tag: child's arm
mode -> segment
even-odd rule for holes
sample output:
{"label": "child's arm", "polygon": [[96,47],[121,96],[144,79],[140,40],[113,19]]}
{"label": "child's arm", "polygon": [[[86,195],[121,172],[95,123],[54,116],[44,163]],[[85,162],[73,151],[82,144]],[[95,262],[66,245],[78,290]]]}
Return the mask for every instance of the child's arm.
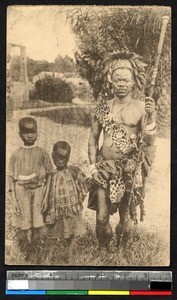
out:
{"label": "child's arm", "polygon": [[48,207],[48,201],[50,189],[51,183],[51,174],[48,174],[47,177],[46,186],[46,190],[42,203],[41,208],[41,212],[44,213],[47,211]]}
{"label": "child's arm", "polygon": [[10,158],[7,171],[7,175],[9,186],[9,191],[11,195],[11,198],[13,210],[16,215],[18,215],[20,214],[20,210],[18,202],[18,199],[16,198],[15,187],[14,175],[15,171],[15,165],[16,157],[14,153],[13,153]]}
{"label": "child's arm", "polygon": [[15,185],[13,177],[9,176],[9,190],[11,194],[11,199],[14,212],[16,215],[20,215],[20,210],[18,202],[16,197],[15,190]]}

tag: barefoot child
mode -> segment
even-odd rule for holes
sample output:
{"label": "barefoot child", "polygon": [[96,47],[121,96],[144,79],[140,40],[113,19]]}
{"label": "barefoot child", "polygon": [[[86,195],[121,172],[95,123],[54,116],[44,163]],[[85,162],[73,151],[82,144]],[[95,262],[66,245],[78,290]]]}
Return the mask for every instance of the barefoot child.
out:
{"label": "barefoot child", "polygon": [[35,119],[30,117],[26,117],[19,120],[19,134],[23,142],[23,146],[17,149],[11,156],[9,163],[8,173],[9,183],[9,191],[11,195],[11,200],[13,208],[12,225],[19,229],[20,233],[20,237],[18,241],[20,248],[27,252],[23,254],[30,253],[40,236],[40,232],[44,225],[43,214],[47,209],[48,203],[48,196],[51,177],[50,173],[53,171],[53,167],[47,152],[43,149],[35,145],[37,138],[37,124]]}
{"label": "barefoot child", "polygon": [[[56,169],[53,173],[51,181],[51,186],[49,196],[49,209],[48,213],[46,217],[46,222],[48,225],[48,236],[49,240],[55,239],[64,240],[67,245],[67,260],[72,260],[75,242],[75,236],[83,233],[83,228],[84,224],[82,218],[82,203],[86,195],[84,184],[85,176],[80,169],[74,166],[67,166],[70,157],[71,147],[67,142],[63,141],[58,141],[53,147],[53,151],[52,155],[53,159]],[[50,251],[50,259],[52,255]]]}

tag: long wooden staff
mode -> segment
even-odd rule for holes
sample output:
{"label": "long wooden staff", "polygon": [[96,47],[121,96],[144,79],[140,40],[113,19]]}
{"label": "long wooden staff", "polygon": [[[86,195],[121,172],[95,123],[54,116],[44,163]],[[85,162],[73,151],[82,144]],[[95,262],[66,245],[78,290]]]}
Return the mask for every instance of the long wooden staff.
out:
{"label": "long wooden staff", "polygon": [[[141,158],[141,156],[143,141],[145,130],[146,125],[147,121],[147,115],[145,115],[144,122],[141,134],[141,138],[139,144],[139,150],[138,157],[135,170],[132,186],[128,202],[125,217],[122,226],[119,243],[119,249],[121,249],[126,225],[126,222],[128,218],[130,206],[133,196],[134,191],[135,179]],[[153,95],[156,78],[157,76],[159,63],[162,51],[167,25],[169,21],[169,16],[163,16],[162,19],[162,24],[160,36],[158,45],[156,61],[155,62],[154,69],[153,71],[151,84],[150,86],[149,97],[152,97]]]}
{"label": "long wooden staff", "polygon": [[153,71],[151,84],[150,86],[149,97],[152,97],[153,95],[155,83],[158,71],[158,68],[161,55],[163,47],[164,40],[165,36],[166,29],[170,18],[167,15],[162,17],[162,24],[160,36],[158,45],[157,54]]}
{"label": "long wooden staff", "polygon": [[[164,41],[166,30],[169,20],[170,19],[168,15],[166,15],[162,17],[162,24],[160,36],[158,45],[156,58],[152,75],[152,80],[150,84],[149,93],[148,97],[152,98],[154,91],[154,89],[158,72],[159,62],[161,57]],[[145,129],[147,121],[147,115],[146,113],[144,120],[142,128],[141,140],[143,139],[145,131]]]}

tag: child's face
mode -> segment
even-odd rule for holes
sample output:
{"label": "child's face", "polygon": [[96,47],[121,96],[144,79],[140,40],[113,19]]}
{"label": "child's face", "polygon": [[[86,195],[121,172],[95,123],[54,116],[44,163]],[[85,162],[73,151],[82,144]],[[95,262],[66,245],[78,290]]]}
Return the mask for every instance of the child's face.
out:
{"label": "child's face", "polygon": [[20,136],[24,143],[24,145],[29,146],[35,145],[34,144],[37,138],[37,130],[36,126],[32,123],[27,123],[25,124],[24,125],[23,131],[22,129],[20,132]]}
{"label": "child's face", "polygon": [[69,151],[66,149],[58,148],[57,151],[53,152],[52,155],[54,163],[58,170],[61,170],[66,166],[69,159],[70,155]]}

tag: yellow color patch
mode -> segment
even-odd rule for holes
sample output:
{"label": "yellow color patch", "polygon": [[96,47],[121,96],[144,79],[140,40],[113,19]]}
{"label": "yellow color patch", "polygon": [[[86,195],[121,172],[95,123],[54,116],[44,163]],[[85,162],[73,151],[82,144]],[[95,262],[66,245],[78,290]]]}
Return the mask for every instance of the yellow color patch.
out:
{"label": "yellow color patch", "polygon": [[121,291],[105,290],[100,290],[102,291],[96,290],[90,290],[89,292],[88,290],[88,295],[130,295],[130,291]]}

